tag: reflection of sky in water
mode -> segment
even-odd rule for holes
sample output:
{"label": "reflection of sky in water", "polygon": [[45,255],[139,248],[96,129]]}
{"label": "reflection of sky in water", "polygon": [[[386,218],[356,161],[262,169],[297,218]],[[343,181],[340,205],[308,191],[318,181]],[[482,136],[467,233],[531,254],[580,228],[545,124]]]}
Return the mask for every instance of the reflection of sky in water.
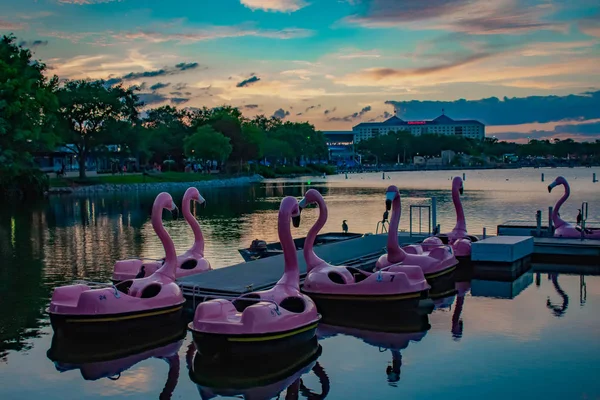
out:
{"label": "reflection of sky in water", "polygon": [[[512,300],[467,295],[460,317],[463,321],[463,334],[460,340],[453,339],[451,329],[456,301],[449,308],[435,311],[430,317],[432,327],[419,342],[411,342],[401,351],[402,361],[399,383],[388,384],[386,370],[392,361],[392,351],[367,344],[357,337],[339,335],[321,340],[323,351],[318,361],[329,377],[331,387],[328,399],[356,398],[361,399],[397,398],[412,399],[432,398],[463,399],[477,398],[496,399],[537,397],[547,399],[597,399],[600,395],[600,382],[597,378],[600,368],[600,321],[596,315],[600,303],[600,277],[586,276],[587,293],[585,304],[580,306],[580,276],[560,275],[558,282],[569,297],[569,305],[564,315],[557,319],[545,304],[548,298],[557,305],[563,302],[546,274],[542,274],[539,288],[533,283]],[[29,399],[34,398],[63,399],[127,397],[133,399],[157,398],[167,380],[168,364],[161,359],[147,359],[124,371],[118,381],[107,380],[85,381],[78,370],[59,373],[44,354],[50,346],[51,330],[44,328],[49,334],[34,340],[34,347],[26,352],[9,354],[7,362],[0,362],[0,399]],[[185,354],[190,340],[189,334],[179,351],[181,365],[179,379],[172,398],[199,399],[196,387],[188,376]],[[320,392],[318,379],[312,372],[302,376],[304,384],[315,392]]]}
{"label": "reflection of sky in water", "polygon": [[[440,398],[452,399],[477,398],[502,399],[538,396],[545,399],[600,398],[600,320],[597,313],[600,302],[600,277],[588,276],[586,305],[579,305],[580,276],[559,275],[558,283],[570,298],[567,309],[559,319],[546,304],[547,300],[559,308],[563,300],[545,273],[538,288],[530,275],[520,283],[528,286],[513,299],[493,299],[478,294],[511,292],[510,288],[474,283],[473,293],[466,296],[461,316],[464,330],[461,340],[454,339],[450,330],[458,300],[449,301],[449,307],[437,310],[428,318],[432,326],[420,342],[412,342],[402,352],[401,378],[395,387],[387,382],[386,368],[392,361],[392,352],[366,344],[359,338],[340,335],[322,340],[323,353],[319,361],[331,379],[330,399],[359,398],[364,399],[400,397],[405,399]],[[125,397],[136,399],[158,397],[166,381],[168,366],[163,360],[146,359],[124,372],[119,380],[84,381],[77,370],[59,373],[46,357],[52,334],[46,318],[39,319],[52,287],[75,278],[108,279],[115,259],[140,254],[150,257],[163,256],[162,247],[150,225],[149,212],[156,193],[103,194],[90,197],[52,197],[47,204],[22,211],[0,214],[0,302],[0,372],[0,399],[64,399]],[[498,223],[521,219],[533,221],[537,209],[547,210],[562,194],[561,188],[549,195],[546,187],[558,173],[570,179],[572,195],[560,214],[572,221],[582,200],[590,201],[590,219],[600,221],[600,184],[591,184],[592,169],[563,169],[468,171],[463,199],[469,231],[479,234],[485,226],[492,235]],[[321,190],[329,207],[329,220],[323,231],[340,231],[342,219],[347,219],[352,232],[372,232],[384,211],[384,189],[392,182],[401,188],[403,200],[402,229],[408,229],[408,205],[425,204],[431,195],[438,198],[438,220],[444,232],[452,229],[455,218],[449,191],[451,171],[392,173],[392,179],[383,181],[380,174],[341,176],[315,179],[311,186]],[[277,240],[276,223],[278,205],[283,195],[300,196],[308,187],[306,177],[288,183],[273,181],[253,187],[201,190],[208,203],[206,209],[194,208],[206,237],[206,255],[216,268],[242,261],[236,249],[248,246],[253,239]],[[173,398],[199,398],[198,391],[187,375],[185,352],[190,340],[189,335],[180,350],[181,374]],[[184,219],[172,221],[165,212],[165,225],[180,252],[188,248],[194,240]],[[294,237],[304,236],[317,217],[317,209],[304,210],[301,227],[293,230]],[[311,373],[303,375],[304,384],[319,393],[318,379]],[[171,193],[179,204],[184,191]],[[546,182],[540,182],[540,173],[546,174]]]}

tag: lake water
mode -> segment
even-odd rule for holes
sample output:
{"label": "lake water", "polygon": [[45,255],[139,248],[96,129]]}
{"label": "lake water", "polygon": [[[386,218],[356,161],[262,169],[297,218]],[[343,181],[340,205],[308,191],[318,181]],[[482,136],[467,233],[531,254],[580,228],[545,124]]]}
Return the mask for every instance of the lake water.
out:
{"label": "lake water", "polygon": [[[427,318],[431,328],[405,336],[381,337],[365,332],[321,326],[317,361],[311,359],[287,376],[277,376],[270,387],[247,392],[249,398],[261,398],[267,394],[282,398],[321,398],[324,390],[328,399],[360,398],[449,399],[482,398],[495,399],[539,397],[549,399],[600,399],[600,317],[596,309],[600,304],[600,276],[538,273],[529,271],[513,285],[474,280],[463,287],[466,295],[447,299]],[[53,288],[77,279],[104,281],[110,277],[114,260],[135,255],[162,257],[162,247],[151,227],[148,216],[156,193],[112,193],[92,196],[53,197],[35,206],[7,205],[0,215],[0,399],[160,398],[210,398],[213,394],[210,388],[199,389],[188,374],[194,355],[190,335],[156,350],[116,376],[94,380],[88,366],[81,371],[54,364],[47,356],[52,340],[52,329],[44,312]],[[201,190],[208,207],[195,209],[206,238],[206,256],[216,268],[243,261],[236,249],[247,247],[254,238],[276,241],[276,216],[282,195],[301,196],[310,186],[320,190],[329,207],[329,220],[323,231],[339,231],[345,218],[352,232],[373,232],[384,210],[384,196],[387,185],[394,184],[401,188],[403,207],[401,229],[408,229],[409,204],[429,204],[431,196],[437,197],[439,222],[444,233],[453,227],[455,217],[450,196],[450,178],[462,171],[392,173],[385,180],[380,173],[287,180],[274,180],[248,187]],[[546,187],[558,174],[566,177],[571,186],[572,196],[560,211],[564,219],[574,220],[581,201],[589,201],[589,220],[600,221],[600,183],[592,184],[592,172],[600,176],[599,168],[466,171],[465,193],[462,198],[470,233],[495,233],[497,224],[510,220],[534,220],[536,210],[542,210],[546,222],[548,209],[562,194],[562,187],[549,194]],[[165,224],[179,251],[188,248],[194,239],[184,220],[165,219]],[[317,210],[307,210],[294,236],[304,236],[316,218]],[[172,192],[178,204],[184,192]]]}

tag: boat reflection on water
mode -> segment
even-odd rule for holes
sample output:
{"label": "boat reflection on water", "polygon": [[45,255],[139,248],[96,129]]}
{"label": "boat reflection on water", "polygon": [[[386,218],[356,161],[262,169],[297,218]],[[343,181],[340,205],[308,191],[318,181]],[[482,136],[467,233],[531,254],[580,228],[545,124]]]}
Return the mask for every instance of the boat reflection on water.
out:
{"label": "boat reflection on water", "polygon": [[458,342],[462,338],[464,325],[461,316],[464,304],[466,294],[468,293],[471,287],[471,281],[467,281],[465,282],[457,282],[456,285],[457,292],[456,305],[453,315],[452,320],[452,326],[451,330],[453,339]]}
{"label": "boat reflection on water", "polygon": [[562,305],[556,305],[552,303],[549,296],[548,296],[546,304],[547,308],[551,310],[555,317],[561,317],[565,314],[569,304],[569,298],[565,291],[560,287],[558,280],[558,273],[548,273],[548,279],[552,281],[554,287],[559,296],[562,298]]}
{"label": "boat reflection on water", "polygon": [[[269,399],[278,397],[282,391],[287,390],[285,399],[297,399],[299,393],[310,399],[322,399],[326,397],[329,391],[329,379],[323,368],[316,362],[322,351],[316,337],[309,341],[269,356],[253,357],[240,357],[220,355],[212,356],[204,355],[197,352],[192,357],[193,349],[189,349],[187,360],[191,380],[196,383],[200,395],[203,400],[211,399],[218,396],[233,397],[240,397],[246,399]],[[321,393],[315,393],[305,386],[300,377],[312,371],[317,376],[321,384]]]}
{"label": "boat reflection on water", "polygon": [[427,313],[419,313],[416,309],[414,312],[404,313],[402,319],[398,320],[404,323],[392,323],[385,325],[370,325],[358,322],[354,327],[348,324],[342,325],[334,325],[330,320],[326,320],[317,327],[317,337],[321,340],[340,335],[352,336],[380,350],[386,349],[391,351],[392,355],[391,363],[387,366],[386,371],[388,383],[393,386],[396,386],[401,374],[402,358],[401,351],[407,348],[410,342],[420,342],[426,335],[431,326],[429,322]]}
{"label": "boat reflection on water", "polygon": [[61,373],[73,370],[79,370],[83,379],[92,381],[104,378],[112,380],[118,380],[123,372],[131,368],[135,365],[149,358],[157,358],[166,361],[169,366],[168,376],[164,387],[160,395],[160,399],[170,399],[178,382],[180,365],[178,352],[182,345],[186,334],[185,326],[181,324],[167,328],[150,331],[143,336],[125,336],[117,340],[103,340],[85,341],[53,335],[51,348],[47,352],[48,358],[53,361],[56,369]]}

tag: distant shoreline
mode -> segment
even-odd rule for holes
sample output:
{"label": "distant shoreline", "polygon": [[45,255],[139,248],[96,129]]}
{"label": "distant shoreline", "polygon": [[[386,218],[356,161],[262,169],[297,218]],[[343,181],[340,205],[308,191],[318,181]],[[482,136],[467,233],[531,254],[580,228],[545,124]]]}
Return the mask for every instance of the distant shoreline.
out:
{"label": "distant shoreline", "polygon": [[47,191],[46,195],[83,194],[118,192],[125,192],[162,190],[185,189],[189,187],[221,187],[242,186],[260,182],[265,179],[261,175],[255,174],[256,175],[241,177],[183,182],[162,182],[144,183],[98,184],[82,186],[64,187],[52,187]]}

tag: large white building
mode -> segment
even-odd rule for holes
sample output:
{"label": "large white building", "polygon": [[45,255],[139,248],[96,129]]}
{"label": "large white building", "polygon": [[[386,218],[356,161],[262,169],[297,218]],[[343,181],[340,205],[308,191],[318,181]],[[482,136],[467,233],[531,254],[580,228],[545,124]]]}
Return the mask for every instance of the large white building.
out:
{"label": "large white building", "polygon": [[408,131],[417,136],[422,134],[455,135],[459,135],[466,138],[483,140],[485,137],[485,125],[479,121],[473,120],[454,120],[444,114],[432,120],[412,121],[406,121],[394,116],[383,122],[361,123],[353,127],[354,143],[391,132],[404,131]]}

